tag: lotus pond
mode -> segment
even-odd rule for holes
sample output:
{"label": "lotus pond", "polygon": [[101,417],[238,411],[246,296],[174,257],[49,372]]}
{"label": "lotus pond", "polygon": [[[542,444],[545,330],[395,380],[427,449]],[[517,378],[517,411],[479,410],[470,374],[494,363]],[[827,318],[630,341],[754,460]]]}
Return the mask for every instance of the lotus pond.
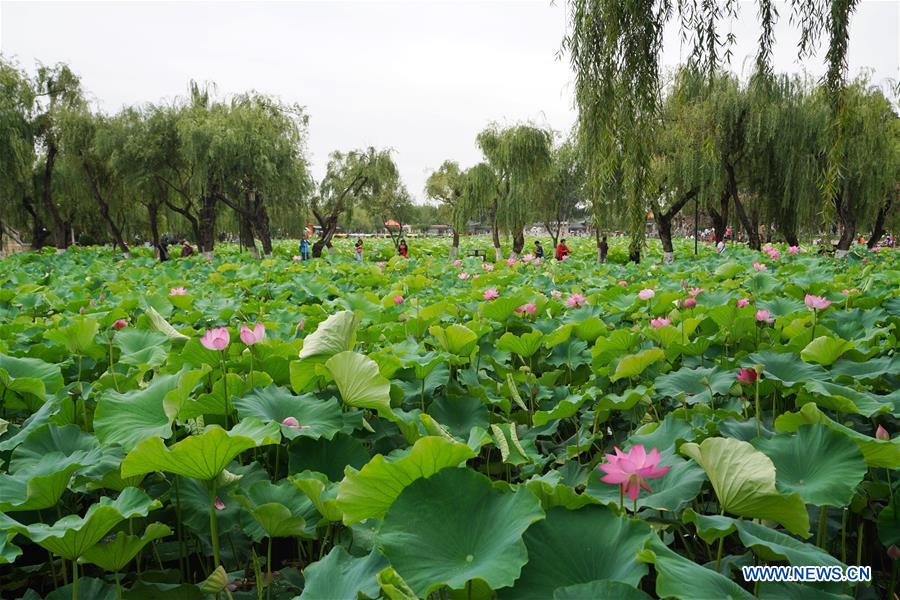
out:
{"label": "lotus pond", "polygon": [[[469,256],[451,264],[446,241],[415,240],[410,259],[392,258],[388,242],[367,241],[367,261],[354,262],[346,240],[328,260],[293,261],[294,244],[283,243],[262,262],[224,246],[210,262],[199,256],[160,264],[140,253],[125,260],[99,248],[16,255],[0,262],[0,596],[6,598],[455,598],[547,599],[616,598],[893,598],[900,542],[895,484],[900,463],[900,355],[900,260],[896,251],[855,251],[844,261],[780,247],[762,253],[730,247],[722,257],[706,247],[695,258],[683,242],[674,265],[661,264],[659,252],[640,265],[624,264],[625,249],[613,244],[611,264],[596,266],[590,239],[581,239],[569,260],[486,263]],[[872,566],[872,582],[749,583],[740,568],[755,565]],[[462,252],[488,243],[468,239]]]}

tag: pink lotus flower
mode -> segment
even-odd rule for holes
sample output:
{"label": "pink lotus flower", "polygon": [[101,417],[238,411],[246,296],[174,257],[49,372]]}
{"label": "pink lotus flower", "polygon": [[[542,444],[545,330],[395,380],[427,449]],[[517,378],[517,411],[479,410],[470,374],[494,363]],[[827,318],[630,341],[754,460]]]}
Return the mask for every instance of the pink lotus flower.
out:
{"label": "pink lotus flower", "polygon": [[622,287],[627,287],[627,282],[623,280],[620,280],[617,285],[621,286]]}
{"label": "pink lotus flower", "polygon": [[892,439],[889,433],[883,426],[879,425],[876,430],[875,438],[879,440],[886,441]]}
{"label": "pink lotus flower", "polygon": [[695,297],[700,293],[704,291],[704,289],[702,288],[691,288],[688,292],[690,296]]}
{"label": "pink lotus flower", "polygon": [[807,294],[804,299],[804,301],[807,307],[814,310],[823,310],[827,308],[831,305],[831,302],[823,297]]}
{"label": "pink lotus flower", "polygon": [[671,319],[663,317],[659,317],[651,320],[651,326],[656,329],[669,325],[671,323]]}
{"label": "pink lotus flower", "polygon": [[113,324],[113,328],[117,330],[120,330],[128,326],[128,321],[124,319],[117,319]]}
{"label": "pink lotus flower", "polygon": [[789,254],[794,255],[795,255],[799,254],[800,250],[801,249],[797,246],[790,246],[788,249]]}
{"label": "pink lotus flower", "polygon": [[293,261],[302,261],[302,256],[298,255],[295,255],[291,257]]}
{"label": "pink lotus flower", "polygon": [[222,351],[226,349],[230,342],[230,334],[226,328],[215,328],[207,331],[205,335],[200,338],[201,343],[206,349],[217,351]]}
{"label": "pink lotus flower", "polygon": [[522,315],[528,314],[529,315],[534,315],[536,312],[536,305],[533,303],[528,303],[515,308],[516,312]]}
{"label": "pink lotus flower", "polygon": [[245,325],[240,328],[240,338],[245,345],[251,346],[265,339],[266,334],[264,324],[258,323],[251,329]]}
{"label": "pink lotus flower", "polygon": [[482,269],[489,272],[494,270],[494,265],[493,265],[489,263],[482,263]]}
{"label": "pink lotus flower", "polygon": [[187,290],[183,287],[174,287],[176,288],[171,288],[169,292],[169,296],[180,296],[187,295]]}
{"label": "pink lotus flower", "polygon": [[398,295],[393,298],[394,305],[398,305],[403,304],[405,300],[403,296],[402,295]]}
{"label": "pink lotus flower", "polygon": [[527,263],[530,262],[535,258],[533,254],[528,253],[522,256],[522,261]]}
{"label": "pink lotus flower", "polygon": [[770,323],[774,322],[774,318],[770,318],[770,311],[762,309],[757,311],[755,315],[756,321]]}
{"label": "pink lotus flower", "polygon": [[489,301],[495,299],[499,297],[499,293],[496,288],[490,288],[484,291],[483,297],[485,301]]}
{"label": "pink lotus flower", "polygon": [[507,259],[507,265],[511,266],[515,265],[517,261],[515,258],[511,257]]}
{"label": "pink lotus flower", "polygon": [[298,331],[303,330],[305,326],[305,320],[301,319],[298,323],[296,329]]}
{"label": "pink lotus flower", "polygon": [[469,278],[469,274],[465,272],[463,272],[459,274],[458,277],[460,280],[465,280]]}
{"label": "pink lotus flower", "polygon": [[686,308],[690,309],[695,307],[696,305],[696,299],[692,297],[690,297],[683,300],[682,305],[685,309]]}
{"label": "pink lotus flower", "polygon": [[382,268],[387,265],[385,261],[379,261],[375,263],[378,267]]}
{"label": "pink lotus flower", "polygon": [[584,305],[587,299],[581,294],[575,293],[576,294],[571,294],[567,300],[567,306],[571,308],[580,307]]}
{"label": "pink lotus flower", "polygon": [[749,305],[749,299],[747,298],[741,298],[736,301],[736,308],[740,309]]}
{"label": "pink lotus flower", "polygon": [[759,271],[766,271],[767,267],[764,263],[754,262],[753,265],[754,270]]}
{"label": "pink lotus flower", "polygon": [[551,292],[551,296],[555,298],[559,298],[563,295],[562,294],[559,290],[552,290]]}
{"label": "pink lotus flower", "polygon": [[897,545],[893,544],[887,550],[888,556],[895,560],[900,559],[900,549]]}
{"label": "pink lotus flower", "polygon": [[457,267],[462,265],[462,261],[458,259],[457,259],[452,262],[452,266],[453,266]]}
{"label": "pink lotus flower", "polygon": [[649,300],[655,296],[654,290],[647,288],[641,290],[638,294],[638,298],[642,300]]}
{"label": "pink lotus flower", "polygon": [[294,429],[300,429],[301,427],[299,422],[296,418],[292,416],[288,416],[282,420],[281,424],[287,427]]}
{"label": "pink lotus flower", "polygon": [[216,510],[220,511],[225,510],[226,506],[222,499],[218,496],[216,496],[214,504]]}
{"label": "pink lotus flower", "polygon": [[534,258],[533,265],[536,266],[540,266],[542,263],[542,259],[540,258],[536,258],[535,260]]}
{"label": "pink lotus flower", "polygon": [[669,466],[659,467],[660,455],[657,449],[653,448],[648,455],[643,445],[639,444],[632,447],[628,453],[623,452],[616,446],[615,455],[607,454],[605,456],[607,463],[602,463],[597,467],[606,473],[600,480],[606,483],[621,485],[622,490],[632,501],[636,501],[641,488],[653,492],[644,479],[659,478],[666,474],[670,468]]}
{"label": "pink lotus flower", "polygon": [[758,375],[755,369],[741,368],[736,376],[737,379],[743,383],[748,385],[754,383],[757,379]]}
{"label": "pink lotus flower", "polygon": [[762,250],[773,260],[777,260],[780,256],[780,252],[775,248],[767,244]]}

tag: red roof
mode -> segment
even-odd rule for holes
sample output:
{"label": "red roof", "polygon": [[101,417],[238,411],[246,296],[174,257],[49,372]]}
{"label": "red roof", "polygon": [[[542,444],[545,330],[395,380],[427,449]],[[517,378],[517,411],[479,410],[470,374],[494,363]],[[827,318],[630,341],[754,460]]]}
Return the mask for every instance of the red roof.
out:
{"label": "red roof", "polygon": [[399,229],[401,227],[399,223],[398,223],[394,220],[389,220],[385,222],[385,226],[389,228],[395,228]]}

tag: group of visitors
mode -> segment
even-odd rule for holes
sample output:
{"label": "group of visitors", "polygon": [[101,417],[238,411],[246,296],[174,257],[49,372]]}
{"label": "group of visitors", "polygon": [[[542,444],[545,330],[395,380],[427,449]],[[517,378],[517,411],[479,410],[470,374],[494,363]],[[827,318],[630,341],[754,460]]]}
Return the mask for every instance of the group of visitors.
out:
{"label": "group of visitors", "polygon": [[[160,261],[165,261],[169,259],[169,249],[170,245],[178,244],[177,240],[168,234],[164,234],[160,239],[159,244],[159,257]],[[192,256],[195,252],[193,247],[187,239],[182,239],[180,243],[181,250],[180,255],[182,258]]]}

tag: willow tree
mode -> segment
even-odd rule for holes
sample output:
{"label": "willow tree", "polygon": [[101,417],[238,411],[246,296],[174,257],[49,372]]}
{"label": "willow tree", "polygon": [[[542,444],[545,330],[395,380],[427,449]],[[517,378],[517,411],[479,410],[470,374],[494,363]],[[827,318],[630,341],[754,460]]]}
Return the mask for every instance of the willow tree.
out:
{"label": "willow tree", "polygon": [[395,164],[388,150],[376,150],[373,146],[363,150],[356,150],[345,153],[335,151],[330,156],[325,175],[319,186],[318,193],[311,200],[311,210],[320,227],[319,236],[312,248],[314,257],[320,257],[324,247],[331,248],[331,241],[337,229],[339,218],[355,204],[365,204],[381,194],[386,189],[395,189],[399,181],[399,175]]}
{"label": "willow tree", "polygon": [[[488,127],[477,136],[477,143],[484,155],[485,161],[479,165],[479,171],[469,174],[477,178],[473,183],[473,197],[479,198],[490,214],[496,260],[502,258],[499,241],[500,227],[512,236],[512,257],[518,256],[524,247],[524,229],[551,163],[552,136],[549,131],[529,125],[518,125],[502,129],[495,126]],[[484,166],[490,170],[490,174],[484,172]]]}
{"label": "willow tree", "polygon": [[534,183],[535,193],[534,216],[542,223],[552,238],[553,248],[557,246],[563,225],[573,217],[580,204],[585,200],[584,171],[577,144],[571,140],[567,140],[552,149],[550,166],[545,171],[545,177]]}
{"label": "willow tree", "polygon": [[30,216],[32,231],[32,242],[39,247],[44,233],[43,223],[33,203],[32,169],[35,162],[34,133],[31,123],[35,94],[30,79],[16,64],[7,61],[0,57],[0,249],[4,235],[13,234],[16,226],[24,225]]}
{"label": "willow tree", "polygon": [[427,178],[425,185],[425,192],[428,197],[439,202],[442,210],[448,215],[453,237],[450,252],[450,259],[455,258],[458,252],[460,233],[465,226],[466,217],[469,212],[468,207],[465,201],[466,172],[461,170],[457,162],[447,160]]}

